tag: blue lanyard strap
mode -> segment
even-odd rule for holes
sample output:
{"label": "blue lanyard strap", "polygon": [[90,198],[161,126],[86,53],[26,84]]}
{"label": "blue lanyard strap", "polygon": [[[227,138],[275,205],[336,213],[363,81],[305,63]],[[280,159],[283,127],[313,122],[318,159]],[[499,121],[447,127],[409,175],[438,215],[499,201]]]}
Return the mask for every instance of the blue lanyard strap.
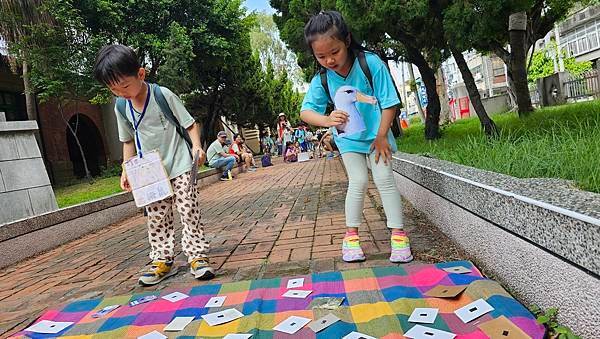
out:
{"label": "blue lanyard strap", "polygon": [[130,99],[128,101],[134,129],[135,135],[137,152],[140,159],[143,156],[142,151],[141,144],[138,131],[138,128],[141,122],[145,115],[147,107],[149,103],[150,95],[150,85],[146,82],[147,88],[147,94],[143,108],[140,116],[138,121],[136,123],[135,113],[134,115],[133,105]]}

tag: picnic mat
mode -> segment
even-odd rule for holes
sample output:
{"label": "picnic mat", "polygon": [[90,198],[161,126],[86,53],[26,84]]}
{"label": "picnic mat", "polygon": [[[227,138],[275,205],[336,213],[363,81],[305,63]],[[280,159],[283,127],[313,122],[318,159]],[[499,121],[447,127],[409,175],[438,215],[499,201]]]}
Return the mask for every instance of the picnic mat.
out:
{"label": "picnic mat", "polygon": [[[415,308],[439,308],[439,313],[433,324],[421,324],[429,327],[455,333],[457,338],[489,338],[478,326],[503,316],[532,338],[544,338],[544,328],[537,323],[533,315],[496,282],[483,277],[479,270],[467,260],[429,265],[419,264],[396,267],[380,267],[336,272],[316,273],[311,275],[196,286],[177,290],[190,296],[180,301],[173,302],[159,298],[174,290],[76,301],[57,309],[46,311],[36,322],[43,320],[75,322],[71,326],[56,334],[41,334],[25,331],[18,333],[17,337],[45,338],[59,336],[70,338],[135,338],[156,330],[172,338],[220,338],[231,333],[252,333],[254,338],[341,338],[354,330],[378,338],[403,338],[403,334],[416,324],[407,320]],[[292,335],[274,331],[273,327],[293,315],[309,318],[313,320],[332,312],[342,320],[316,334],[307,326]],[[455,315],[453,311],[481,298],[490,304],[494,310],[466,324]],[[243,313],[244,317],[225,324],[211,327],[200,316],[234,307]],[[305,300],[281,297],[287,290],[287,280],[304,276],[304,285],[298,289],[313,291]],[[469,285],[460,295],[454,298],[434,298],[423,294],[439,285],[453,286]],[[163,332],[165,326],[176,316],[195,316],[194,320],[182,332]],[[330,310],[311,307],[312,300],[321,297],[343,297],[344,301],[336,310]],[[151,293],[160,297],[156,300],[135,306],[128,306],[129,301]],[[227,296],[223,307],[208,309],[204,307],[209,299],[215,296]],[[115,304],[123,305],[101,318],[93,318],[92,314],[106,306]],[[448,273],[441,268],[463,266],[473,271],[464,274]]]}

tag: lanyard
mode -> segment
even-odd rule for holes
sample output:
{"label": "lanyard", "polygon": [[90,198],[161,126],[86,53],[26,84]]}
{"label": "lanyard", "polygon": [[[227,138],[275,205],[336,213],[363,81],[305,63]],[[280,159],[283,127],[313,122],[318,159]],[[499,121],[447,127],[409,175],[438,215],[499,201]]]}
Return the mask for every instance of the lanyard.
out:
{"label": "lanyard", "polygon": [[137,151],[139,158],[143,158],[141,144],[138,131],[138,128],[141,122],[145,115],[147,107],[149,103],[150,95],[150,85],[146,82],[147,88],[147,94],[143,109],[140,116],[138,121],[136,122],[132,101],[128,99],[131,116],[135,133],[136,145]]}

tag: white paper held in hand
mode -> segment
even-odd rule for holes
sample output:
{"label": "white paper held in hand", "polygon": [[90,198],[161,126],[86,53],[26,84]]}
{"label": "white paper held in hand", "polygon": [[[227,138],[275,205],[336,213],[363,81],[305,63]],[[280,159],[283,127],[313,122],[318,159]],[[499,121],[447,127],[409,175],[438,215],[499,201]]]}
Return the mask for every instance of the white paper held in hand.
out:
{"label": "white paper held in hand", "polygon": [[142,158],[135,156],[125,161],[124,168],[130,185],[132,189],[132,193],[137,207],[142,207],[154,202],[159,201],[171,196],[173,193],[170,180],[163,165],[158,151],[145,152]]}
{"label": "white paper held in hand", "polygon": [[43,320],[24,330],[37,333],[55,334],[65,329],[73,324],[73,322],[58,322],[47,320]]}
{"label": "white paper held in hand", "polygon": [[195,317],[175,317],[164,329],[164,331],[180,331],[184,330],[187,325],[193,321]]}
{"label": "white paper held in hand", "polygon": [[171,293],[162,297],[162,298],[171,302],[177,302],[184,299],[188,298],[189,296],[183,293],[179,292],[174,292],[172,293]]}
{"label": "white paper held in hand", "polygon": [[209,326],[214,326],[229,322],[239,318],[243,317],[244,315],[236,309],[232,308],[218,312],[202,315],[202,318],[206,321]]}
{"label": "white paper held in hand", "polygon": [[311,319],[302,317],[295,316],[291,316],[273,328],[273,330],[290,334],[294,334],[302,328],[311,321]]}

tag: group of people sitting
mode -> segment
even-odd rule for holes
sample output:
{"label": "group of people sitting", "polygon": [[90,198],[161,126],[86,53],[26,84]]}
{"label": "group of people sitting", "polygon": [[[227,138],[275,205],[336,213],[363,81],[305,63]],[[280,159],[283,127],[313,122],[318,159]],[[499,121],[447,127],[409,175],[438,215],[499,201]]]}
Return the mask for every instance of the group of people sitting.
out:
{"label": "group of people sitting", "polygon": [[219,180],[225,181],[234,179],[231,171],[237,162],[240,172],[248,171],[253,172],[257,169],[252,152],[245,143],[245,140],[238,134],[234,134],[233,141],[227,140],[227,135],[225,131],[220,131],[217,135],[217,139],[207,148],[207,160],[210,167],[217,168],[223,168],[223,174]]}

